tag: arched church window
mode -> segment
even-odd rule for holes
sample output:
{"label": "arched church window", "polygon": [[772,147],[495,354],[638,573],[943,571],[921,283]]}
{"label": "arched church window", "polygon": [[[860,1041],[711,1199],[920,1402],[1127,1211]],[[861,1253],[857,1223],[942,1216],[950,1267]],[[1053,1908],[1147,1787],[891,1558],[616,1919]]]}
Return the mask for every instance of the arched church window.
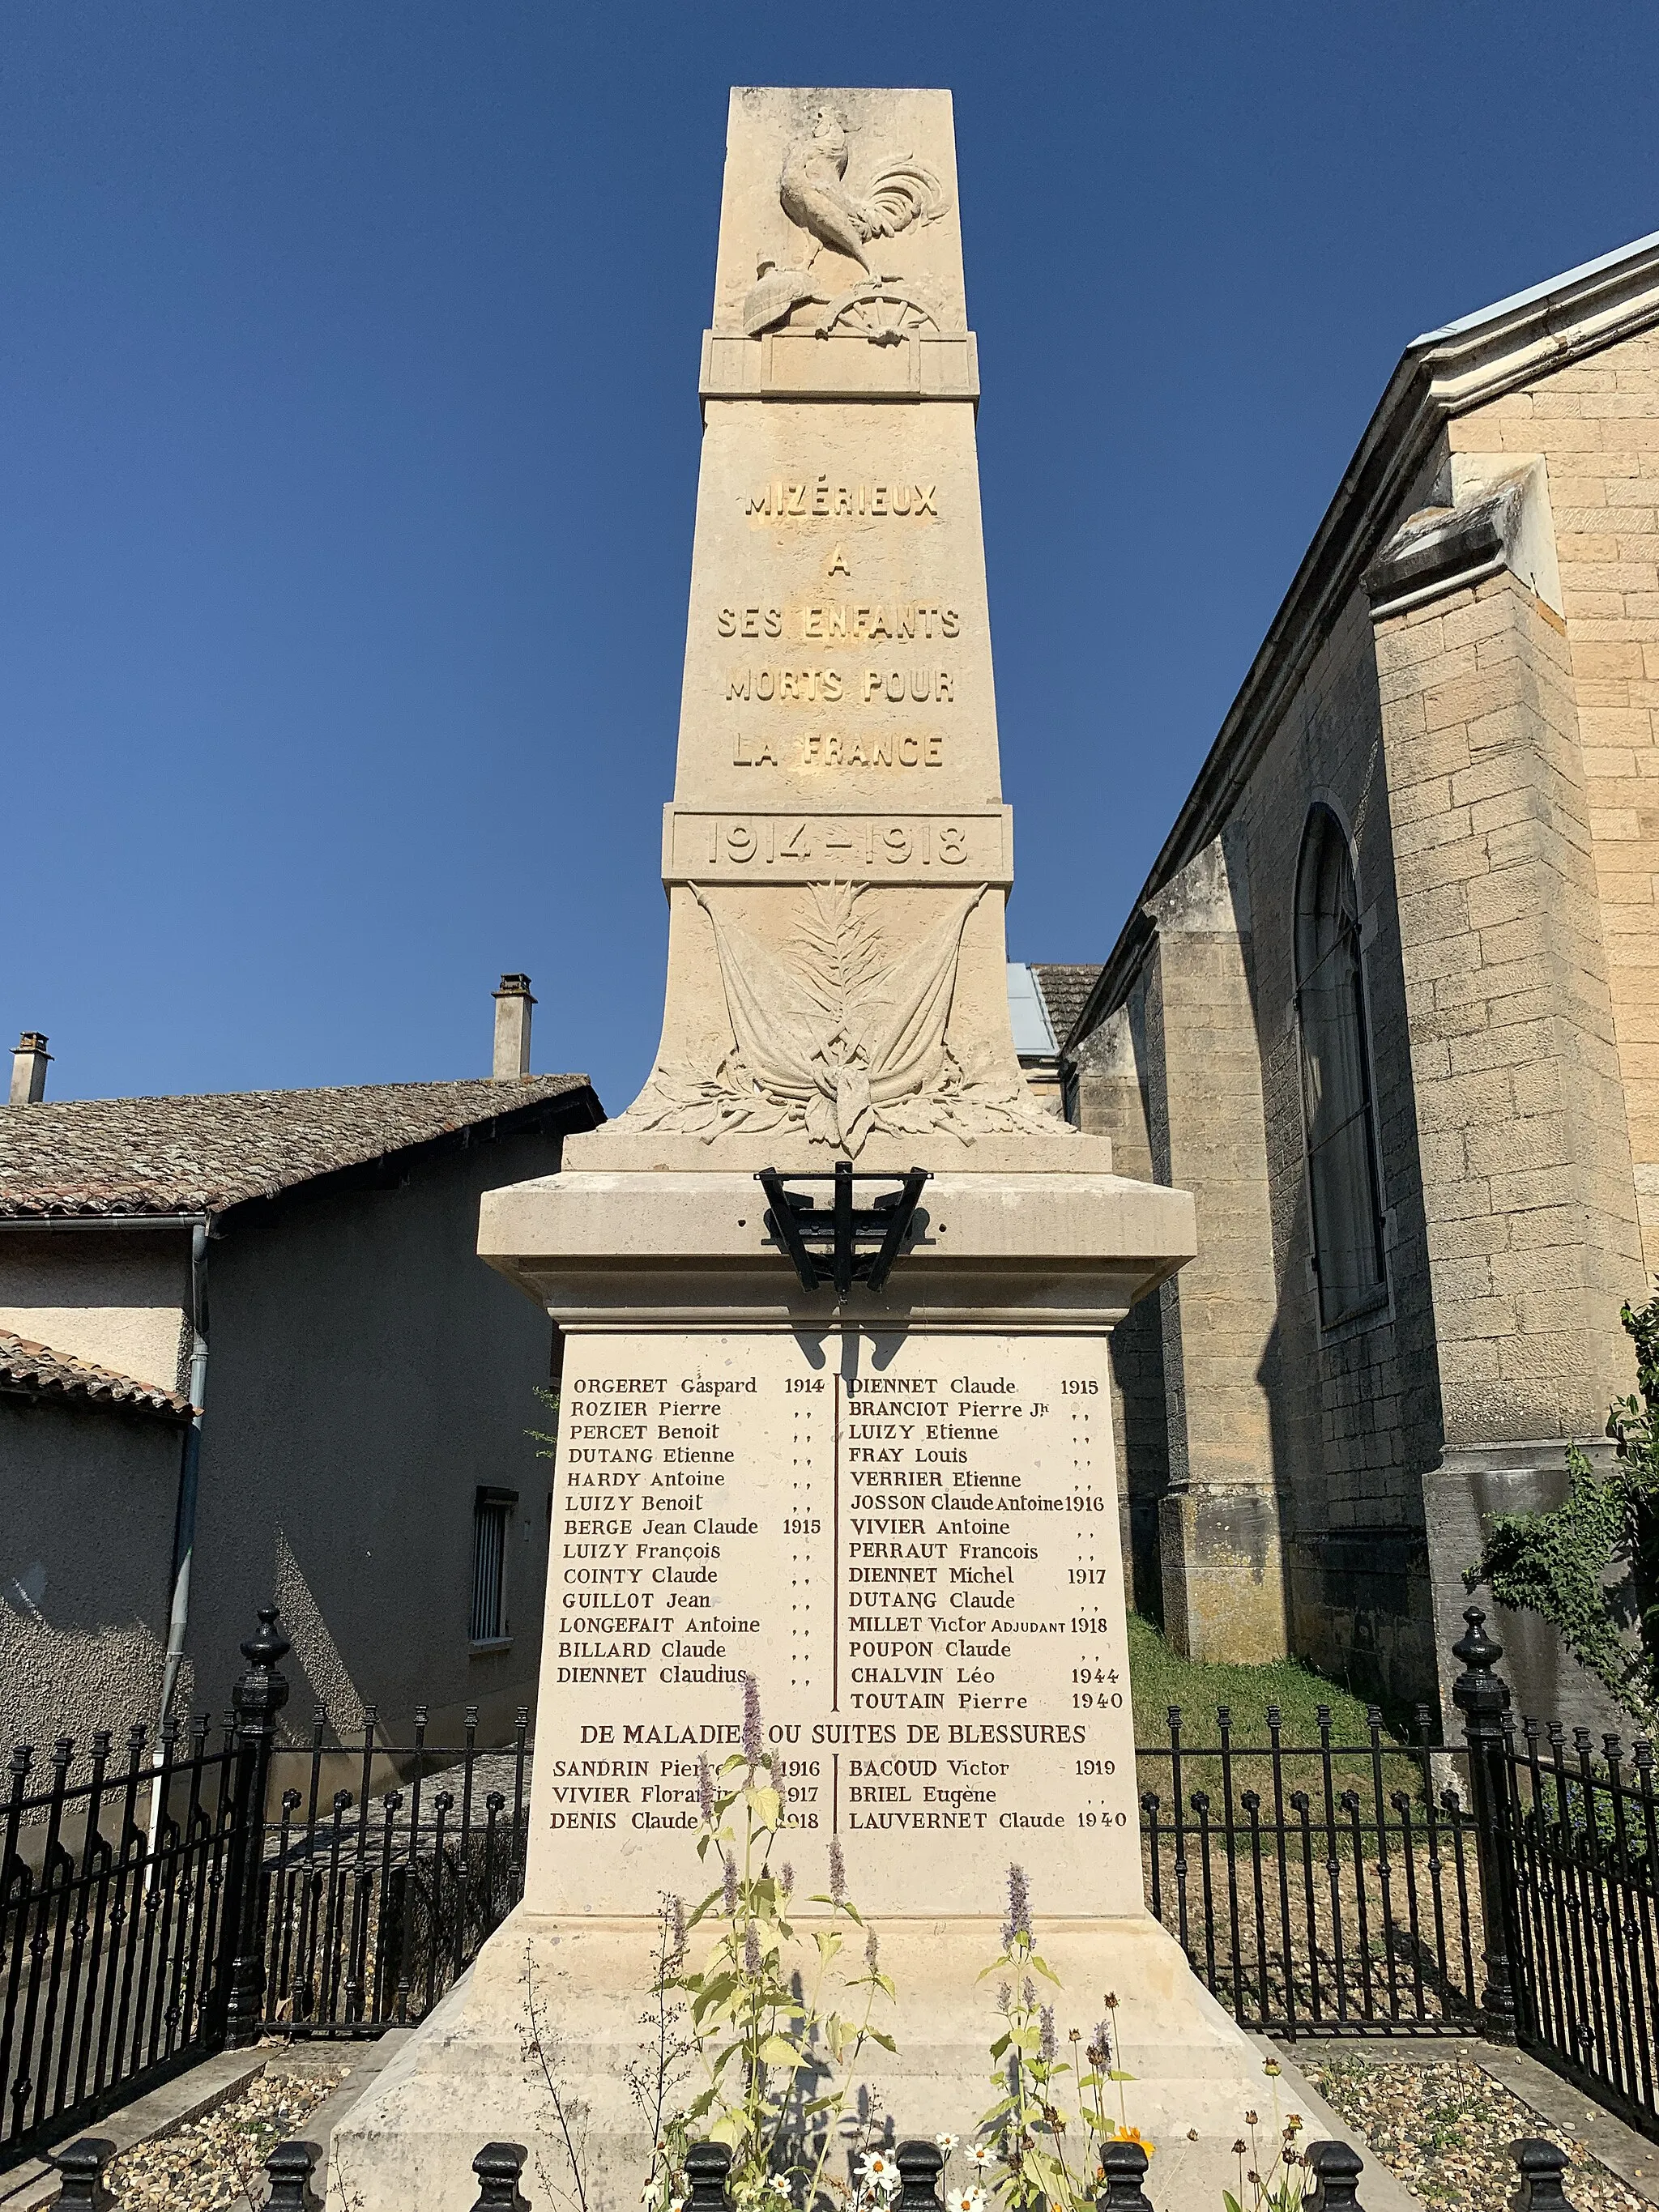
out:
{"label": "arched church window", "polygon": [[1386,1286],[1380,1183],[1366,1027],[1357,888],[1346,834],[1328,807],[1316,805],[1305,830],[1297,879],[1295,950],[1305,1125],[1315,1255],[1322,1322],[1328,1328],[1376,1303]]}

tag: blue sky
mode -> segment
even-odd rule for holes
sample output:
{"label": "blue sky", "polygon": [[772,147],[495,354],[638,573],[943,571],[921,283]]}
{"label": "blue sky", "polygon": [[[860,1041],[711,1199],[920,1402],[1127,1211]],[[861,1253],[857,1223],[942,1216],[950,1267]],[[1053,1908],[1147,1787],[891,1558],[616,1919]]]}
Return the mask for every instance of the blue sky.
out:
{"label": "blue sky", "polygon": [[732,82],[943,83],[955,91],[969,301],[985,383],[980,437],[1006,790],[1017,809],[1021,878],[1009,913],[1014,957],[1103,957],[1401,350],[1412,336],[1659,227],[1659,13],[1650,5],[928,6],[849,10],[751,5],[339,1],[7,0],[0,51],[0,1025],[50,1031],[55,1097],[363,1082],[487,1073],[491,985],[509,967],[535,978],[538,1068],[586,1068],[618,1111],[647,1070],[661,1005],[660,805],[670,793],[697,461],[696,359],[712,281],[726,91]]}

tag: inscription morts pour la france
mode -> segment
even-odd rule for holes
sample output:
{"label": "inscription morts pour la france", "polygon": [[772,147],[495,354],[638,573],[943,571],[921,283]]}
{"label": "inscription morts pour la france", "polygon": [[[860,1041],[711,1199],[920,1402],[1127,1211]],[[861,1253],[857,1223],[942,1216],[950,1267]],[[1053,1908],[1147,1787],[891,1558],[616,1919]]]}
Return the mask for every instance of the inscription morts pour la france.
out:
{"label": "inscription morts pour la france", "polygon": [[[479,1250],[553,1315],[566,1344],[526,1899],[337,2137],[368,2212],[463,2189],[485,2134],[561,2149],[544,2075],[523,2061],[527,1988],[538,1991],[566,2094],[585,2107],[588,2205],[635,2203],[649,2147],[626,2088],[662,1893],[696,1888],[697,1762],[737,1742],[744,1674],[760,1680],[800,1896],[824,1889],[834,1838],[900,1992],[881,2093],[902,2133],[962,2129],[985,2103],[984,1964],[1011,1859],[1029,1869],[1050,1956],[1087,2016],[1103,1990],[1134,1992],[1139,2111],[1171,2145],[1154,2172],[1154,2201],[1222,2184],[1259,2063],[1142,1905],[1108,1344],[1112,1325],[1194,1250],[1187,1195],[1114,1175],[1109,1142],[1071,1131],[1025,1089],[1008,1024],[1004,911],[1012,878],[1012,818],[1002,795],[975,452],[976,349],[967,324],[951,96],[937,91],[767,88],[732,94],[713,317],[702,357],[702,442],[675,784],[661,832],[671,936],[661,1042],[648,1083],[617,1121],[568,1142],[562,1173],[485,1198]],[[768,1222],[758,1171],[828,1175],[838,1161],[860,1173],[928,1170],[913,1234],[882,1292],[805,1291]]]}

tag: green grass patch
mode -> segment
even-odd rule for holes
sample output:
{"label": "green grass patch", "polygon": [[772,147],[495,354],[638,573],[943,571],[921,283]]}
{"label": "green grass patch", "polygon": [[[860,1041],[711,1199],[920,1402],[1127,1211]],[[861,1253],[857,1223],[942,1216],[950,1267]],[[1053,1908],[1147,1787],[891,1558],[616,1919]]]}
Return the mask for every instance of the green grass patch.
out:
{"label": "green grass patch", "polygon": [[1267,1707],[1279,1705],[1286,1741],[1305,1745],[1318,1743],[1317,1707],[1330,1707],[1334,1741],[1352,1744],[1368,1741],[1367,1705],[1297,1660],[1287,1658],[1257,1666],[1191,1661],[1172,1652],[1156,1625],[1133,1613],[1127,1621],[1137,1742],[1154,1745],[1167,1741],[1167,1710],[1172,1705],[1181,1705],[1184,1735],[1195,1742],[1215,1743],[1217,1708],[1230,1706],[1234,1735],[1242,1742],[1267,1743]]}
{"label": "green grass patch", "polygon": [[[1169,1743],[1168,1707],[1180,1705],[1183,1749],[1212,1749],[1218,1744],[1218,1707],[1230,1708],[1232,1743],[1243,1753],[1233,1765],[1234,1796],[1253,1789],[1271,1802],[1272,1766],[1268,1758],[1250,1755],[1268,1745],[1267,1707],[1279,1706],[1284,1747],[1316,1750],[1320,1742],[1318,1708],[1329,1707],[1333,1744],[1348,1754],[1334,1761],[1335,1790],[1354,1788],[1368,1808],[1373,1784],[1369,1758],[1362,1748],[1369,1744],[1368,1705],[1300,1661],[1288,1658],[1258,1666],[1193,1662],[1173,1653],[1155,1624],[1132,1613],[1127,1621],[1137,1746],[1158,1748]],[[1183,1798],[1202,1788],[1219,1807],[1223,1778],[1219,1759],[1183,1759]],[[1307,1790],[1317,1809],[1322,1801],[1322,1767],[1319,1759],[1304,1756],[1284,1761],[1284,1788]],[[1139,1788],[1158,1791],[1167,1815],[1170,1802],[1171,1763],[1166,1759],[1144,1759],[1139,1762]],[[1384,1761],[1385,1790],[1405,1788],[1420,1796],[1420,1776],[1397,1755]],[[1384,1712],[1384,1747],[1411,1741],[1399,1723],[1402,1717]]]}

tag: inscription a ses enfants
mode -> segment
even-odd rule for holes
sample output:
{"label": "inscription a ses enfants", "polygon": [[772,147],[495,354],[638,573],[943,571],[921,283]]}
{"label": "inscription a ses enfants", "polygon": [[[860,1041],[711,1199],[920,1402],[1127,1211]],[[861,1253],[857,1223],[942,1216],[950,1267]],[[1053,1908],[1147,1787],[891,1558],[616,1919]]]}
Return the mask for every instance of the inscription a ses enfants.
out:
{"label": "inscription a ses enfants", "polygon": [[[955,607],[925,602],[895,605],[890,611],[879,603],[864,604],[808,603],[790,612],[789,631],[802,641],[908,641],[939,637],[953,641],[960,633],[960,615]],[[775,605],[725,606],[719,608],[715,624],[720,638],[778,639],[785,635],[786,611]]]}

